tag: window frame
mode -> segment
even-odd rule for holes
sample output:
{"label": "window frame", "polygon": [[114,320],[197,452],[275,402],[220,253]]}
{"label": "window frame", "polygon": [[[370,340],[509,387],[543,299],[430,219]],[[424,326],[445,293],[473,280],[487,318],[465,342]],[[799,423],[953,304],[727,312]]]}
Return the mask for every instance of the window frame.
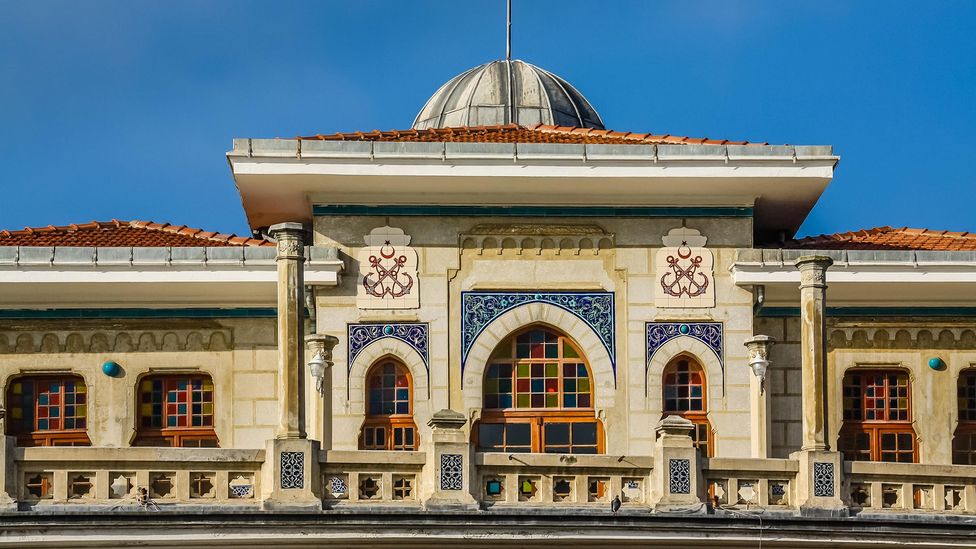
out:
{"label": "window frame", "polygon": [[[961,370],[958,375],[956,384],[957,406],[957,425],[953,433],[952,442],[952,463],[956,465],[976,465],[976,407],[963,406],[964,399],[970,398],[961,396],[963,389],[963,384],[971,378],[976,385],[976,368],[971,367]],[[964,436],[966,439],[969,447],[966,451],[958,449]],[[967,460],[957,459],[961,456],[966,456]],[[972,419],[964,418],[969,415]]]}
{"label": "window frame", "polygon": [[[219,448],[220,444],[216,431],[216,417],[217,388],[212,376],[205,372],[194,371],[192,372],[152,373],[139,377],[136,386],[136,432],[132,445],[144,447],[196,447]],[[166,426],[168,416],[166,397],[170,380],[178,380],[185,377],[189,385],[195,377],[210,381],[212,388],[211,426],[198,426],[172,427]],[[162,427],[143,427],[144,414],[142,409],[143,403],[143,383],[158,379],[163,380]],[[186,405],[192,406],[192,395]],[[192,411],[185,415],[192,417]],[[194,442],[198,444],[186,445]]]}
{"label": "window frame", "polygon": [[[482,385],[482,400],[483,406],[479,420],[473,425],[471,437],[477,452],[548,453],[545,438],[545,425],[556,423],[594,423],[596,430],[596,454],[606,454],[606,438],[603,423],[595,415],[595,388],[593,370],[582,350],[571,337],[554,328],[536,324],[515,331],[502,340],[492,353],[483,375],[487,376],[489,368],[495,364],[512,364],[512,408],[484,408],[485,389]],[[517,408],[517,365],[522,364],[540,364],[556,362],[558,372],[557,401],[560,405],[556,407],[539,407]],[[524,445],[515,445],[511,449],[506,443],[500,448],[483,448],[481,444],[480,429],[485,424],[529,424],[531,440],[528,450],[523,450]],[[564,367],[566,363],[583,364],[587,372],[589,407],[564,408]],[[545,331],[557,336],[558,358],[518,358],[518,337],[537,330]],[[510,358],[495,359],[496,354],[503,344],[511,345]],[[563,357],[564,345],[570,345],[577,357]],[[575,395],[585,394],[574,390]],[[558,452],[564,454],[573,452]],[[579,445],[589,447],[593,445]]]}
{"label": "window frame", "polygon": [[[395,356],[386,356],[374,362],[367,371],[365,376],[364,391],[365,418],[360,430],[358,444],[359,450],[380,451],[417,451],[420,446],[420,434],[414,419],[414,384],[412,374],[404,362]],[[408,408],[408,414],[370,414],[372,399],[370,392],[372,378],[377,375],[383,375],[381,369],[391,362],[398,370],[402,369],[407,381],[408,396],[407,400]],[[384,437],[382,445],[374,443],[377,429],[383,429]],[[406,429],[411,429],[413,433],[413,446],[406,444]],[[399,429],[403,434],[403,441],[399,446],[395,442],[395,434]],[[367,444],[367,431],[372,432],[373,443]]]}
{"label": "window frame", "polygon": [[[852,368],[845,371],[841,381],[841,410],[842,424],[838,434],[837,445],[838,450],[844,453],[844,459],[851,461],[866,461],[892,463],[918,463],[918,441],[914,428],[911,372],[901,368]],[[889,420],[892,412],[888,391],[891,386],[888,378],[893,375],[902,376],[906,379],[907,404],[905,410],[907,419]],[[897,455],[908,453],[897,449],[887,451],[883,448],[882,437],[893,434],[896,438],[903,434],[910,434],[912,442],[911,462],[884,460],[884,454],[893,452]],[[844,419],[848,412],[845,392],[849,385],[847,381],[850,375],[860,375],[862,380],[859,387],[859,395],[861,419]],[[885,392],[883,397],[874,396],[868,397],[865,390],[868,386],[867,377],[879,375],[885,378],[883,388]],[[866,403],[868,398],[879,399],[885,401],[883,408],[884,419],[864,419],[869,408]],[[859,435],[867,435],[869,446],[865,449],[858,448],[858,443],[850,444]]]}
{"label": "window frame", "polygon": [[[676,415],[692,422],[694,426],[692,436],[694,447],[700,450],[702,445],[699,434],[701,428],[703,426],[707,437],[704,443],[705,449],[701,457],[713,457],[715,449],[714,434],[708,418],[708,390],[709,386],[707,374],[703,365],[698,359],[687,353],[679,353],[670,359],[661,372],[662,418],[671,415]],[[667,381],[668,375],[678,368],[682,361],[688,362],[689,366],[695,366],[702,379],[702,410],[669,410],[667,403],[667,390],[670,385]],[[692,386],[691,382],[685,386]]]}
{"label": "window frame", "polygon": [[[19,375],[10,378],[6,386],[5,399],[7,417],[5,421],[7,434],[15,437],[17,445],[22,447],[45,446],[91,446],[91,441],[87,431],[89,414],[88,410],[91,405],[91,400],[88,384],[82,375],[69,372],[62,372],[52,373],[39,372]],[[58,380],[60,386],[58,407],[59,418],[63,422],[65,417],[64,413],[66,408],[64,388],[65,381],[72,381],[85,387],[85,412],[84,416],[85,428],[63,429],[39,429],[38,398],[37,388],[38,383],[49,380]],[[15,383],[23,383],[27,381],[33,383],[35,388],[34,398],[32,403],[33,425],[29,431],[20,432],[16,427],[20,420],[13,420],[11,416],[10,396]],[[82,417],[74,414],[75,418]],[[74,402],[74,406],[80,405]]]}

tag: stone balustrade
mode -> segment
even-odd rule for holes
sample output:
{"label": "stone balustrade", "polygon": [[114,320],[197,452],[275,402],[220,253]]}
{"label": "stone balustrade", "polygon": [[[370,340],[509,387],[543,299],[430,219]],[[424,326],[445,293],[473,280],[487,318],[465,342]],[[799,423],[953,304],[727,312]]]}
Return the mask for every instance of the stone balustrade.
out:
{"label": "stone balustrade", "polygon": [[931,512],[965,514],[976,513],[976,466],[954,465],[924,465],[904,463],[848,462],[844,464],[844,498],[853,513],[896,512],[902,514]]}
{"label": "stone balustrade", "polygon": [[426,495],[422,475],[426,461],[427,454],[423,452],[381,451],[323,451],[320,455],[323,488],[322,492],[327,508],[349,504],[419,505]]}
{"label": "stone balustrade", "polygon": [[619,496],[623,506],[645,506],[650,499],[649,488],[652,460],[650,456],[637,456],[477,453],[474,461],[477,471],[475,497],[487,506],[585,506],[608,507],[615,495]]}
{"label": "stone balustrade", "polygon": [[709,458],[703,460],[702,474],[705,481],[707,500],[713,507],[738,506],[772,508],[787,508],[795,498],[791,496],[795,485],[794,481],[800,467],[796,460],[778,459]]}
{"label": "stone balustrade", "polygon": [[155,448],[29,447],[13,449],[12,495],[22,507],[83,504],[90,505],[109,504],[113,505],[214,504],[226,505],[255,504],[260,498],[260,471],[265,452],[261,450],[248,450],[193,448]]}

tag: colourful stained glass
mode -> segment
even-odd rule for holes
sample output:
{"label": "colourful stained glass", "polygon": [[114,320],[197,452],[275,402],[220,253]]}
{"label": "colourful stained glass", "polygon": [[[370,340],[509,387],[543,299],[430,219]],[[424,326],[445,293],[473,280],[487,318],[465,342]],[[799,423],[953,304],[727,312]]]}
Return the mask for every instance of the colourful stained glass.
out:
{"label": "colourful stained glass", "polygon": [[153,376],[145,378],[140,383],[139,398],[140,427],[152,429],[213,428],[213,415],[214,387],[210,377],[199,375],[187,376]]}
{"label": "colourful stained glass", "polygon": [[958,383],[958,400],[959,422],[976,422],[976,371],[968,371],[960,375]]}
{"label": "colourful stained glass", "polygon": [[690,412],[705,412],[704,383],[704,377],[700,366],[693,364],[688,360],[678,360],[666,369],[664,375],[664,411],[677,413]]}
{"label": "colourful stained glass", "polygon": [[7,404],[12,434],[21,435],[40,432],[84,431],[87,426],[87,389],[82,379],[74,376],[41,376],[43,377],[20,378],[12,382],[7,397]]}
{"label": "colourful stained glass", "polygon": [[843,388],[843,416],[845,421],[910,421],[910,391],[908,374],[903,372],[866,371],[864,372],[850,372],[844,377]]}
{"label": "colourful stained glass", "polygon": [[408,374],[406,367],[391,361],[381,364],[373,370],[368,379],[368,415],[407,415],[411,413],[411,392]]}
{"label": "colourful stained glass", "polygon": [[[579,353],[567,339],[547,330],[533,329],[503,341],[492,355],[492,362],[486,370],[484,386],[484,408],[497,410],[527,408],[534,409],[592,408],[591,383],[587,366],[581,361]],[[515,360],[511,359],[512,353],[500,349],[514,349]]]}

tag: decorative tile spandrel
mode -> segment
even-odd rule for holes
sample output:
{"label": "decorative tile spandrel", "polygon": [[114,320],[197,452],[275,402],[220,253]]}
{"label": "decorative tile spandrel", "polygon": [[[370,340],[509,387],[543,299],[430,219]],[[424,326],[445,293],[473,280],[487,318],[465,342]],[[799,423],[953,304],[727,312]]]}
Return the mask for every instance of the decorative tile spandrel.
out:
{"label": "decorative tile spandrel", "polygon": [[374,229],[364,237],[366,247],[361,250],[358,257],[360,266],[357,295],[357,307],[363,309],[410,309],[419,307],[418,254],[409,244],[411,239],[402,229],[385,226]]}
{"label": "decorative tile spandrel", "polygon": [[658,250],[655,257],[655,270],[657,281],[655,289],[655,306],[663,308],[715,307],[714,259],[711,251],[705,248],[707,238],[695,229],[681,227],[673,229],[666,235],[662,237],[664,247]]}

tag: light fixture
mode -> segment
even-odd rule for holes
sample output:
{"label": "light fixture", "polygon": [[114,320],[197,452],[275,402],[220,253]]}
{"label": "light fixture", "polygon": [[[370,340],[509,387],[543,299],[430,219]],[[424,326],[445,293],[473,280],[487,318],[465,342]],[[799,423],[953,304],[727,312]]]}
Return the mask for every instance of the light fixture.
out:
{"label": "light fixture", "polygon": [[322,334],[313,334],[305,337],[308,351],[311,355],[311,359],[307,363],[311,377],[315,379],[316,383],[316,390],[320,395],[324,395],[325,389],[324,381],[325,381],[326,370],[333,365],[332,356],[332,351],[334,347],[338,342],[338,338],[330,335]]}
{"label": "light fixture", "polygon": [[749,366],[759,382],[760,395],[764,394],[764,383],[770,362],[768,359],[770,349],[775,342],[775,338],[764,335],[757,335],[745,341],[744,345],[749,349]]}

